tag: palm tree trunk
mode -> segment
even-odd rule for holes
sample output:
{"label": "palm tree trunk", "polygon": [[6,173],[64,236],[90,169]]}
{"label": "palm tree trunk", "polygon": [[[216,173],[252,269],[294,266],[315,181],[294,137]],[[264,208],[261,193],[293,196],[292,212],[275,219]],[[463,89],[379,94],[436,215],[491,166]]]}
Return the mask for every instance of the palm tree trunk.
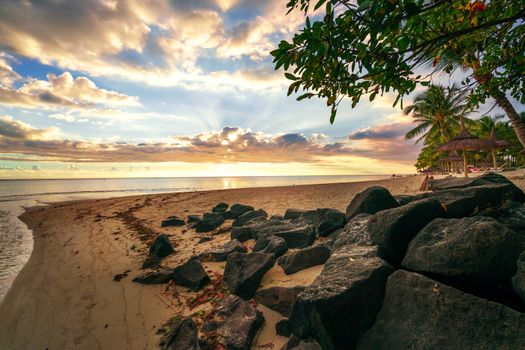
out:
{"label": "palm tree trunk", "polygon": [[517,112],[511,103],[503,92],[499,92],[499,93],[492,97],[496,100],[497,105],[503,109],[507,115],[512,125],[521,144],[525,147],[525,123],[522,121]]}

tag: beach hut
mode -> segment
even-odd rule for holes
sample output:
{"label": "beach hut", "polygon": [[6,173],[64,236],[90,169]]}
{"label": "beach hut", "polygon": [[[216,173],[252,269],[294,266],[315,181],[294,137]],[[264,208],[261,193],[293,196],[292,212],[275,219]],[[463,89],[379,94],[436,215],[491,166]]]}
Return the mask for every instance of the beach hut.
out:
{"label": "beach hut", "polygon": [[442,165],[443,170],[447,172],[451,172],[451,170],[454,174],[458,168],[459,170],[459,164],[463,162],[463,157],[459,156],[456,151],[455,151],[448,153],[450,154],[440,159],[441,167]]}
{"label": "beach hut", "polygon": [[496,146],[493,140],[487,139],[481,139],[474,135],[468,132],[465,126],[463,118],[461,118],[460,125],[461,123],[461,128],[458,134],[451,140],[441,145],[436,149],[439,151],[457,151],[461,150],[463,153],[463,164],[464,176],[468,178],[468,166],[467,151],[478,150],[491,150]]}
{"label": "beach hut", "polygon": [[510,141],[497,139],[496,135],[495,134],[495,129],[493,128],[490,135],[489,140],[494,143],[493,144],[493,148],[491,150],[492,159],[493,163],[493,169],[498,169],[496,154],[496,150],[498,149],[502,149],[507,148],[512,146],[512,144]]}

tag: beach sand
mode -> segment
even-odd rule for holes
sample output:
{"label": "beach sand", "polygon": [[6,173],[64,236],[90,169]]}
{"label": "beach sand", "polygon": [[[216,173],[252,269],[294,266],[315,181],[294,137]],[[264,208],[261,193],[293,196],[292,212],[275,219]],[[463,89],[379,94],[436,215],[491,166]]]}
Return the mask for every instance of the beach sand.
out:
{"label": "beach sand", "polygon": [[[228,224],[223,225],[224,233],[215,235],[213,240],[204,244],[196,244],[201,235],[184,226],[176,228],[160,228],[160,222],[172,214],[184,218],[190,214],[203,214],[219,202],[248,204],[266,210],[269,215],[283,214],[287,208],[310,209],[329,207],[344,210],[355,194],[373,185],[385,186],[394,194],[416,194],[424,177],[418,176],[368,182],[264,188],[257,188],[151,195],[60,203],[42,207],[30,208],[21,218],[34,233],[34,250],[30,259],[23,269],[0,305],[0,348],[7,349],[157,349],[160,338],[158,328],[175,315],[188,316],[202,310],[202,314],[211,306],[204,304],[191,310],[187,303],[196,296],[180,287],[169,285],[143,285],[131,282],[139,274],[150,241],[157,233],[168,233],[178,252],[164,260],[163,264],[174,267],[191,256],[229,241]],[[289,286],[310,284],[323,269],[320,265],[288,276],[276,265],[264,277],[260,287],[282,285]],[[260,305],[267,321],[254,342],[253,349],[279,349],[287,339],[275,335],[274,324],[283,316]],[[225,263],[202,263],[213,278],[215,272],[222,273]],[[505,174],[523,188],[525,175],[521,172]],[[114,276],[126,272],[128,276],[117,282],[113,280]]]}

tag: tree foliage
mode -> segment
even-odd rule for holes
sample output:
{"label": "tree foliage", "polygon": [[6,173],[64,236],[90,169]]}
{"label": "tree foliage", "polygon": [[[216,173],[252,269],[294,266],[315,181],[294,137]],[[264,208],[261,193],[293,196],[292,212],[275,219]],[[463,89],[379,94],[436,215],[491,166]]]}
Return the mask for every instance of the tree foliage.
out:
{"label": "tree foliage", "polygon": [[277,49],[272,52],[276,69],[283,67],[286,71],[286,77],[291,80],[288,95],[302,91],[297,100],[315,97],[323,98],[331,109],[330,122],[334,121],[340,102],[346,97],[350,98],[354,108],[365,95],[371,101],[380,95],[391,92],[397,95],[394,106],[400,101],[402,108],[403,97],[415,90],[418,85],[429,86],[434,74],[443,71],[450,73],[457,67],[451,61],[461,61],[461,66],[470,68],[469,76],[462,82],[463,87],[470,92],[469,101],[474,107],[489,97],[508,92],[521,103],[525,103],[525,0],[373,0],[290,0],[287,6],[290,11],[303,11],[306,15],[314,11],[321,12],[307,18],[304,28],[289,41],[281,41]]}

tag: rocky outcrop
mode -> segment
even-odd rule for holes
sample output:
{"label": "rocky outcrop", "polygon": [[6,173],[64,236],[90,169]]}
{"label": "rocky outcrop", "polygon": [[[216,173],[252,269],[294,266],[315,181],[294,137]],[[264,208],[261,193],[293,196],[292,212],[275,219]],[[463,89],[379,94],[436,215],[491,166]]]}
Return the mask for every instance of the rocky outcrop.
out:
{"label": "rocky outcrop", "polygon": [[323,237],[327,236],[336,230],[345,226],[346,222],[345,214],[335,209],[329,209],[324,212],[323,219],[319,224],[317,229],[319,236]]}
{"label": "rocky outcrop", "polygon": [[234,219],[238,218],[240,216],[245,213],[250,211],[254,211],[255,209],[251,206],[239,204],[235,204],[231,206],[230,210]]}
{"label": "rocky outcrop", "polygon": [[232,224],[232,227],[239,227],[248,225],[248,224],[256,219],[261,218],[267,218],[268,214],[262,209],[258,209],[260,210],[253,211],[249,211],[244,213],[235,219]]}
{"label": "rocky outcrop", "polygon": [[235,252],[243,253],[247,253],[247,247],[242,243],[235,239],[220,247],[204,253],[199,256],[200,259],[204,261],[213,261],[217,262],[226,261],[229,255]]}
{"label": "rocky outcrop", "polygon": [[403,266],[412,271],[428,273],[451,277],[457,280],[486,282],[491,281],[500,282],[509,280],[516,273],[516,261],[521,253],[525,248],[523,244],[523,235],[516,233],[492,218],[484,217],[471,217],[459,219],[436,219],[420,231],[410,243],[402,263]]}
{"label": "rocky outcrop", "polygon": [[430,198],[411,203],[397,208],[385,210],[377,213],[368,221],[368,228],[372,242],[378,245],[378,256],[395,265],[399,264],[403,258],[408,244],[421,229],[434,219],[444,215],[444,210],[439,201]]}
{"label": "rocky outcrop", "polygon": [[210,283],[210,279],[203,267],[198,259],[192,258],[185,263],[175,268],[173,271],[172,277],[175,284],[180,286],[185,287],[195,292],[198,291]]}
{"label": "rocky outcrop", "polygon": [[273,235],[267,235],[269,236],[262,237],[258,239],[253,247],[253,252],[260,252],[264,253],[273,254],[276,258],[281,256],[285,254],[288,249],[286,242],[283,238]]}
{"label": "rocky outcrop", "polygon": [[275,258],[273,254],[267,254],[258,252],[254,253],[244,254],[236,252],[228,256],[228,257],[224,273],[224,280],[230,291],[232,293],[239,296],[244,299],[248,299],[252,298],[259,285],[262,278],[267,271],[272,268],[275,262]]}
{"label": "rocky outcrop", "polygon": [[224,223],[225,219],[221,213],[205,213],[200,221],[196,222],[195,227],[196,232],[207,232],[215,230],[217,228]]}
{"label": "rocky outcrop", "polygon": [[501,305],[467,294],[418,274],[404,271],[397,271],[388,280],[383,306],[373,326],[363,337],[359,343],[358,348],[363,350],[374,349],[484,349],[521,349],[525,343],[525,314],[516,311]]}
{"label": "rocky outcrop", "polygon": [[[218,337],[218,343],[228,350],[250,350],[254,338],[258,331],[264,325],[264,318],[261,312],[253,307],[251,304],[234,295],[229,295],[222,300],[217,307],[214,319],[206,321],[203,325],[202,330],[204,334],[212,334]],[[186,348],[178,348],[181,350]]]}
{"label": "rocky outcrop", "polygon": [[176,216],[172,216],[161,222],[161,227],[177,227],[182,226],[185,224],[184,220],[180,219]]}
{"label": "rocky outcrop", "polygon": [[361,213],[374,214],[383,210],[399,207],[399,203],[394,198],[387,189],[379,186],[373,186],[357,194],[348,206],[346,210],[346,218],[348,220]]}
{"label": "rocky outcrop", "polygon": [[294,305],[290,320],[292,332],[300,338],[314,337],[324,350],[345,349],[353,349],[360,338],[372,325],[381,306],[384,295],[384,289],[387,278],[393,270],[391,266],[376,256],[376,247],[350,245],[346,245],[333,252],[317,279],[300,294]]}
{"label": "rocky outcrop", "polygon": [[289,317],[291,314],[293,305],[295,302],[298,296],[305,288],[304,286],[287,287],[274,286],[266,289],[262,289],[257,291],[254,298],[257,302],[273,310],[278,312],[284,316]]}
{"label": "rocky outcrop", "polygon": [[163,350],[198,350],[200,349],[197,338],[197,328],[194,322],[190,317],[186,319],[178,320],[173,321],[169,327],[168,331],[162,338],[160,344],[160,348]]}
{"label": "rocky outcrop", "polygon": [[520,256],[517,262],[517,271],[515,275],[512,279],[512,282],[514,289],[524,302],[525,302],[525,250]]}
{"label": "rocky outcrop", "polygon": [[323,264],[327,261],[330,256],[330,250],[325,244],[319,244],[314,246],[308,247],[294,252],[288,255],[283,256],[278,259],[278,264],[283,270],[287,275],[292,274],[307,268],[314,266]]}
{"label": "rocky outcrop", "polygon": [[173,273],[173,269],[161,269],[163,270],[149,272],[138,276],[133,279],[133,282],[150,285],[151,284],[161,284],[168,283],[172,279]]}

